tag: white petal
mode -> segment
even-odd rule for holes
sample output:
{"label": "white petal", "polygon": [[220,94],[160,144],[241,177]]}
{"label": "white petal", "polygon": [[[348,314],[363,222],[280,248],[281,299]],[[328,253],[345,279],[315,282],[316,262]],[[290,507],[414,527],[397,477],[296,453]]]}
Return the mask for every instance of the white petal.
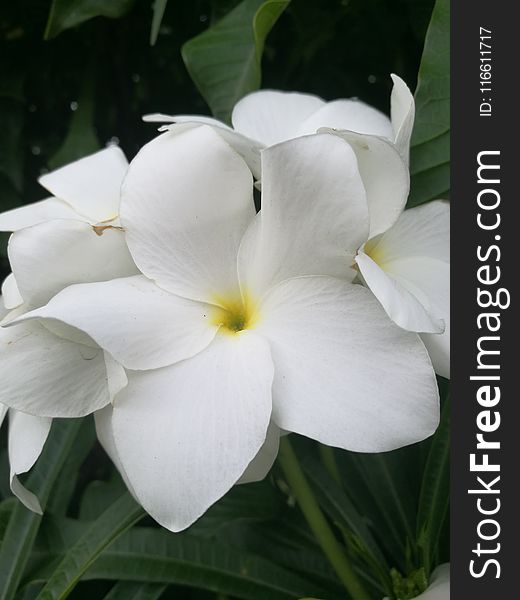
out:
{"label": "white petal", "polygon": [[15,231],[54,219],[78,219],[78,214],[68,204],[56,198],[50,198],[31,204],[0,213],[0,231]]}
{"label": "white petal", "polygon": [[114,360],[114,359],[109,353],[105,351],[104,356],[107,374],[107,382],[110,399],[112,401],[119,392],[127,386],[128,380],[125,369],[123,368],[121,364]]}
{"label": "white petal", "polygon": [[47,305],[28,314],[28,318],[39,318],[56,319],[87,333],[91,338],[126,368],[138,370],[163,367],[190,357],[207,347],[215,335],[219,325],[210,324],[210,314],[207,305],[179,297],[163,290],[142,275],[105,282],[71,286],[52,299]]}
{"label": "white petal", "polygon": [[450,380],[450,319],[445,317],[445,331],[441,334],[421,334],[421,338],[429,354],[436,373],[441,376]]}
{"label": "white petal", "polygon": [[189,526],[234,485],[264,443],[271,413],[271,389],[273,370],[269,349],[265,341],[250,333],[229,336],[219,334],[210,346],[197,356],[161,370],[130,374],[128,387],[115,399],[112,423],[117,450],[125,471],[141,504],[160,524],[173,531],[179,531]]}
{"label": "white petal", "polygon": [[352,131],[363,134],[380,136],[393,140],[392,124],[387,116],[378,110],[358,100],[338,99],[327,103],[307,118],[298,129],[297,135],[302,135],[316,133],[319,129],[324,127]]}
{"label": "white petal", "polygon": [[404,81],[396,75],[392,74],[393,87],[391,97],[391,118],[394,135],[394,139],[396,146],[408,165],[409,157],[410,140],[413,128],[415,115],[415,105],[413,96],[410,90]]}
{"label": "white petal", "polygon": [[130,483],[121,463],[115,444],[112,424],[113,408],[111,404],[95,412],[94,417],[96,433],[99,441],[101,445],[118,470],[122,478],[133,497],[137,499]]}
{"label": "white petal", "polygon": [[264,443],[257,454],[249,464],[241,477],[237,483],[239,484],[250,483],[260,481],[266,477],[273,465],[277,457],[279,448],[279,443],[281,434],[280,430],[272,421],[268,428],[265,442]]}
{"label": "white petal", "polygon": [[379,301],[391,319],[399,326],[409,331],[421,332],[442,333],[446,327],[442,318],[429,304],[425,305],[423,296],[419,298],[400,281],[386,271],[369,256],[361,251],[356,258],[359,269],[364,281]]}
{"label": "white petal", "polygon": [[264,145],[237,132],[225,124],[215,119],[209,117],[194,115],[173,115],[153,114],[144,116],[143,120],[149,122],[153,122],[174,123],[174,125],[166,126],[162,126],[158,131],[171,131],[177,133],[184,131],[202,124],[211,125],[214,129],[244,160],[251,170],[255,178],[259,180],[261,169],[260,151],[263,149]]}
{"label": "white petal", "polygon": [[8,409],[8,407],[2,404],[0,404],[0,426],[1,426],[7,413]]}
{"label": "white petal", "polygon": [[362,452],[379,452],[394,449],[423,439],[434,432],[439,421],[438,391],[435,376],[426,351],[418,336],[402,330],[390,321],[370,292],[361,286],[326,277],[316,278],[309,277],[290,280],[282,283],[269,293],[260,309],[262,317],[257,333],[265,335],[270,343],[275,369],[273,388],[273,421],[283,429],[301,434],[329,445]]}
{"label": "white petal", "polygon": [[389,275],[403,287],[420,300],[430,314],[434,314],[443,319],[445,326],[443,333],[439,334],[423,334],[422,338],[428,350],[436,372],[446,378],[450,378],[450,267],[448,263],[426,257],[421,256],[417,257],[397,259],[385,264],[385,269]]}
{"label": "white petal", "polygon": [[183,296],[202,301],[213,301],[215,294],[231,294],[237,290],[236,256],[242,235],[254,215],[252,176],[246,164],[211,127],[203,125],[177,134],[166,132],[143,147],[131,164],[122,189],[121,218],[127,232],[128,246],[140,270],[164,288]]}
{"label": "white petal", "polygon": [[94,224],[112,219],[118,216],[120,193],[120,189],[128,164],[124,155],[120,148],[116,146],[112,146],[76,161],[40,177],[39,183],[58,198],[66,202],[80,214],[88,219]]}
{"label": "white petal", "polygon": [[126,245],[124,233],[116,228],[95,229],[86,222],[69,220],[55,220],[15,232],[11,237],[8,249],[10,261],[21,294],[28,306],[35,307],[43,305],[54,295],[69,285],[94,281],[103,281],[135,274],[137,270]]}
{"label": "white petal", "polygon": [[403,211],[395,225],[376,240],[371,240],[371,246],[379,257],[378,262],[385,263],[401,258],[422,256],[447,262],[450,260],[450,203],[443,200],[437,200]]}
{"label": "white petal", "polygon": [[5,279],[2,284],[1,291],[4,305],[7,310],[11,310],[17,308],[23,304],[23,299],[21,295],[15,278],[12,272]]}
{"label": "white petal", "polygon": [[299,136],[298,130],[302,122],[325,104],[321,98],[308,94],[294,93],[266,90],[261,90],[250,94],[241,99],[234,107],[232,115],[232,121],[234,129],[242,134],[267,146]]}
{"label": "white petal", "polygon": [[331,275],[353,279],[351,267],[355,252],[368,235],[368,215],[365,194],[354,153],[348,144],[339,138],[328,134],[319,134],[295,139],[266,149],[262,155],[262,209],[252,230],[248,232],[240,249],[239,268],[241,283],[247,290],[258,294],[274,284],[287,278],[304,275]]}
{"label": "white petal", "polygon": [[0,330],[0,376],[2,383],[0,390],[0,402],[12,408],[35,415],[45,417],[78,417],[83,416],[106,405],[110,400],[107,383],[107,375],[103,353],[100,349],[80,344],[58,337],[36,321],[18,323]]}
{"label": "white petal", "polygon": [[346,140],[352,147],[356,155],[360,172],[366,192],[370,216],[370,238],[390,228],[397,220],[404,209],[408,196],[410,184],[409,170],[394,145],[385,139],[372,136],[362,135],[347,131],[335,131],[324,129]]}
{"label": "white petal", "polygon": [[10,478],[11,490],[26,507],[36,513],[43,514],[38,498],[21,484],[17,476],[30,470],[40,455],[49,433],[52,422],[52,418],[38,417],[11,410],[9,414],[9,427],[8,448],[10,468]]}

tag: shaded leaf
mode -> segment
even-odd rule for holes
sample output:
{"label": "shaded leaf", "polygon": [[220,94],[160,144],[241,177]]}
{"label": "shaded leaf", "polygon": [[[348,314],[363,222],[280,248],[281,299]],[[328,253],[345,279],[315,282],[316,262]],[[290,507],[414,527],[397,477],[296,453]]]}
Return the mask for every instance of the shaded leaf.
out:
{"label": "shaded leaf", "polygon": [[96,560],[103,550],[109,546],[118,537],[144,516],[144,511],[129,494],[125,493],[93,522],[89,525],[79,539],[67,552],[55,570],[38,596],[38,600],[61,600],[67,597],[83,575]]}
{"label": "shaded leaf", "polygon": [[[0,599],[5,600],[10,600],[14,597],[29,557],[42,517],[30,511],[17,501],[11,514],[0,550]],[[38,496],[42,509],[46,507],[51,491],[67,457],[80,426],[80,420],[72,419],[54,421],[48,438],[41,455],[31,473],[26,483],[27,487]]]}
{"label": "shaded leaf", "polygon": [[134,0],[112,0],[108,1],[102,0],[53,0],[50,10],[44,36],[47,40],[55,37],[63,31],[73,27],[98,16],[102,16],[112,18],[118,18],[126,14],[133,5]]}
{"label": "shaded leaf", "polygon": [[157,40],[158,35],[168,0],[155,0],[153,7],[153,13],[150,36],[150,45],[154,46]]}
{"label": "shaded leaf", "polygon": [[449,395],[444,402],[439,428],[435,433],[426,465],[422,482],[417,520],[417,529],[418,545],[421,550],[422,562],[426,572],[426,578],[430,575],[441,535],[444,522],[448,512],[449,502],[450,476],[450,423],[451,401]]}
{"label": "shaded leaf", "polygon": [[409,207],[438,198],[446,198],[450,188],[449,166],[450,154],[449,142],[450,128],[450,9],[448,0],[436,0],[426,37],[418,78],[418,85],[415,93],[416,113],[415,124],[411,144],[411,192],[408,204]]}
{"label": "shaded leaf", "polygon": [[186,42],[182,48],[182,56],[191,77],[216,118],[229,122],[232,109],[235,103],[246,94],[259,88],[261,80],[261,59],[266,37],[291,0],[243,0],[239,5],[208,30]]}
{"label": "shaded leaf", "polygon": [[[246,600],[287,600],[301,597],[310,593],[319,597],[325,595],[322,588],[268,560],[219,542],[184,533],[174,535],[166,530],[141,527],[135,527],[116,540],[109,548],[105,549],[84,575],[82,580],[103,579],[185,585],[220,593]],[[33,560],[35,565],[51,560],[50,564],[36,569],[28,578],[28,582],[46,579],[56,563],[74,541],[84,536],[90,525],[67,519],[57,520],[50,518],[43,529]]]}

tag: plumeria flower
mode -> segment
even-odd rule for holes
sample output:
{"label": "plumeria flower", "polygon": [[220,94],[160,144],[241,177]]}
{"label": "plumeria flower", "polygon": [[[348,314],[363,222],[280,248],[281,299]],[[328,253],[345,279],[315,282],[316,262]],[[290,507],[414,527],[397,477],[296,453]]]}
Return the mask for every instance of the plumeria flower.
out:
{"label": "plumeria flower", "polygon": [[[2,319],[4,324],[14,321],[30,309],[43,305],[55,294],[72,283],[95,281],[137,273],[136,267],[130,257],[121,227],[108,225],[118,219],[120,185],[128,165],[120,149],[113,147],[85,158],[44,176],[40,182],[64,200],[55,197],[24,207],[0,214],[0,229],[16,231],[10,238],[8,250],[13,273],[5,280],[2,289]],[[126,382],[124,370],[85,334],[70,327],[42,319],[18,324],[0,330],[0,369],[3,385],[0,394],[0,402],[25,400],[23,411],[9,410],[9,454],[12,492],[31,510],[41,513],[41,508],[37,498],[21,484],[17,477],[33,466],[41,452],[51,427],[52,417],[61,416],[68,417],[85,415],[84,402],[88,403],[88,413],[94,407],[103,408]],[[0,418],[4,418],[7,410],[6,405],[0,405]]]}
{"label": "plumeria flower", "polygon": [[[136,498],[157,521],[174,532],[186,528],[241,478],[253,460],[267,470],[273,462],[262,455],[270,437],[278,440],[277,428],[302,434],[327,444],[363,452],[385,451],[423,439],[434,431],[438,423],[438,390],[430,360],[418,336],[395,326],[367,288],[352,283],[354,255],[368,235],[369,221],[365,192],[353,151],[343,139],[327,134],[304,137],[265,149],[262,159],[262,211],[255,216],[252,174],[243,160],[210,126],[179,127],[147,143],[132,162],[122,188],[121,219],[131,254],[143,275],[69,287],[24,319],[53,318],[85,332],[128,370],[128,385],[98,417],[98,431]],[[22,409],[28,401],[18,398],[15,408]]]}
{"label": "plumeria flower", "polygon": [[[433,573],[430,580],[430,584],[426,590],[418,596],[417,595],[415,600],[450,600],[450,567],[449,563],[445,563],[436,568]],[[382,600],[389,600],[386,598]]]}
{"label": "plumeria flower", "polygon": [[144,117],[144,121],[165,123],[170,122],[191,124],[202,123],[212,125],[244,158],[257,178],[260,176],[260,152],[263,148],[304,135],[316,133],[320,128],[326,127],[382,137],[394,143],[404,160],[408,163],[409,147],[415,112],[413,96],[404,81],[396,75],[392,75],[393,85],[391,97],[391,119],[378,110],[357,99],[340,99],[328,102],[314,95],[292,92],[261,90],[248,94],[236,104],[232,112],[232,128],[221,122],[212,118],[195,115],[177,115],[151,114]]}
{"label": "plumeria flower", "polygon": [[24,299],[24,310],[43,305],[56,293],[71,283],[105,280],[136,273],[136,269],[126,246],[125,239],[118,220],[121,184],[128,165],[123,152],[117,147],[113,146],[42,176],[39,183],[55,196],[50,198],[0,214],[0,231],[14,232],[9,241],[8,254],[13,274],[3,283],[2,292],[5,298],[9,296],[8,309],[15,309]]}
{"label": "plumeria flower", "polygon": [[404,213],[409,191],[408,154],[415,113],[413,96],[404,82],[397,75],[392,75],[394,85],[391,97],[391,118],[358,100],[337,100],[327,103],[313,95],[265,90],[251,93],[237,103],[232,114],[233,129],[214,119],[191,115],[170,116],[158,114],[145,116],[145,120],[155,122],[173,121],[191,127],[198,123],[210,124],[248,163],[255,177],[260,178],[260,153],[263,148],[281,141],[320,131],[339,135],[351,145],[356,155],[366,192],[370,215],[370,229],[366,247],[362,245],[356,261],[366,283],[378,298],[391,318],[405,329],[421,333],[438,374],[449,378],[450,334],[449,315],[449,204],[441,203]]}
{"label": "plumeria flower", "polygon": [[[10,468],[10,486],[12,491],[23,503],[26,507],[33,511],[41,514],[41,507],[37,497],[23,486],[18,479],[19,475],[28,471],[33,466],[41,452],[49,432],[52,420],[44,417],[36,417],[16,411],[10,409],[9,416],[8,451]],[[8,412],[8,407],[0,403],[0,427]],[[8,312],[4,303],[4,299],[0,296],[0,319],[4,318]]]}
{"label": "plumeria flower", "polygon": [[449,298],[450,282],[449,234],[450,228],[450,211],[449,202],[438,200],[402,212],[397,221],[384,232],[370,239],[359,251],[355,260],[364,281],[381,303],[390,317],[400,326],[408,330],[419,332],[427,348],[437,373],[446,378],[450,378],[450,302]]}

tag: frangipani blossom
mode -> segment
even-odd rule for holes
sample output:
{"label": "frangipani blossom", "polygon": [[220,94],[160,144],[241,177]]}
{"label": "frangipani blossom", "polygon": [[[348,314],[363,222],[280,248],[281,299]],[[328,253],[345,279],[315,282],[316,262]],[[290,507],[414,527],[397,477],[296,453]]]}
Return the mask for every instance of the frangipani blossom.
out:
{"label": "frangipani blossom", "polygon": [[450,210],[448,201],[437,200],[405,211],[387,231],[369,240],[359,252],[355,259],[364,281],[381,303],[390,317],[400,326],[411,331],[419,332],[428,350],[436,372],[446,378],[450,378],[450,263],[449,250]]}
{"label": "frangipani blossom", "polygon": [[[439,566],[433,571],[428,588],[421,594],[414,599],[416,600],[450,600],[450,563],[446,563]],[[389,600],[386,598],[382,600]]]}
{"label": "frangipani blossom", "polygon": [[415,112],[413,96],[404,81],[396,75],[392,75],[393,85],[391,97],[391,119],[378,110],[357,99],[340,99],[328,102],[314,95],[301,93],[266,90],[255,91],[242,98],[234,107],[231,117],[233,128],[215,119],[193,115],[174,115],[153,114],[143,117],[147,122],[204,123],[216,127],[219,132],[244,158],[257,178],[260,173],[259,151],[264,148],[294,138],[315,133],[321,128],[325,127],[382,137],[394,143],[405,162],[408,163],[409,147]]}
{"label": "frangipani blossom", "polygon": [[[109,215],[116,219],[119,206],[119,189],[128,164],[119,148],[109,148],[44,176],[41,182],[57,194],[69,200],[70,204],[54,198],[0,214],[0,228],[15,231],[9,242],[9,255],[13,272],[2,284],[2,312],[0,318],[4,324],[11,322],[31,308],[40,306],[56,293],[72,283],[101,280],[136,273],[136,268],[128,252],[122,231],[118,229],[105,230],[92,224]],[[88,403],[88,413],[94,405],[103,408],[126,382],[124,370],[85,334],[68,326],[42,319],[13,325],[0,330],[0,371],[3,383],[0,393],[0,402],[25,400],[23,411],[9,410],[9,451],[11,490],[30,510],[42,513],[38,499],[18,481],[16,476],[29,470],[40,455],[49,432],[53,417],[85,415],[84,402]],[[6,411],[1,404],[0,416],[3,420]]]}
{"label": "frangipani blossom", "polygon": [[[12,309],[24,299],[26,309],[35,308],[44,304],[59,291],[72,283],[106,280],[121,276],[135,274],[136,269],[127,248],[118,220],[120,197],[120,189],[128,164],[121,150],[115,145],[42,176],[38,182],[54,195],[50,198],[0,214],[0,231],[14,232],[9,241],[8,254],[13,274],[3,283],[2,292],[7,299],[6,287],[10,289],[7,308]],[[14,294],[19,289],[18,299]]]}
{"label": "frangipani blossom", "polygon": [[[251,462],[261,463],[259,453],[278,432],[273,427],[299,433],[328,444],[359,451],[384,451],[417,441],[433,433],[438,423],[438,391],[430,360],[419,337],[394,325],[368,290],[351,282],[357,273],[351,267],[357,250],[368,237],[369,222],[366,199],[354,152],[344,140],[328,134],[307,136],[265,149],[262,159],[262,211],[255,216],[252,174],[243,160],[211,127],[201,126],[169,131],[147,144],[132,162],[122,188],[121,219],[131,254],[143,275],[69,287],[26,318],[54,318],[85,332],[128,370],[128,385],[98,417],[98,432],[137,499],[157,521],[174,532],[186,528],[242,478]],[[273,459],[263,461],[267,471]]]}

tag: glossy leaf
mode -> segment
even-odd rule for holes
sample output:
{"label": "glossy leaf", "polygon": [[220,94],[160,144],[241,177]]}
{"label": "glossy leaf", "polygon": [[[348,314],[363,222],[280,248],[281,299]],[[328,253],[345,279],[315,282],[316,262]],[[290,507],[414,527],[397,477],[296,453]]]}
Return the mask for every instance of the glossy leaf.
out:
{"label": "glossy leaf", "polygon": [[425,42],[415,95],[416,109],[415,125],[412,137],[411,160],[411,193],[408,206],[414,206],[430,200],[447,197],[450,187],[449,163],[450,155],[450,9],[448,0],[436,0]]}
{"label": "glossy leaf", "polygon": [[[245,600],[286,600],[299,598],[310,593],[319,597],[325,595],[323,589],[273,562],[217,541],[194,536],[188,533],[174,534],[162,529],[135,527],[123,535],[110,546],[104,550],[83,576],[83,580],[105,579],[194,586]],[[67,519],[55,520],[50,519],[42,534],[46,539],[40,539],[33,561],[37,566],[43,558],[51,561],[49,565],[39,569],[28,577],[27,582],[46,579],[60,554],[66,552],[63,562],[79,544],[78,540],[83,538],[92,526]],[[66,596],[42,596],[39,600]],[[72,543],[74,548],[67,552],[67,547]]]}
{"label": "glossy leaf", "polygon": [[[0,599],[5,600],[10,600],[14,597],[29,557],[42,517],[30,511],[18,502],[15,506],[11,514],[0,550]],[[41,456],[32,471],[26,483],[27,487],[38,496],[42,509],[45,509],[52,489],[66,460],[80,427],[80,420],[55,420]]]}
{"label": "glossy leaf", "polygon": [[75,0],[72,2],[69,0],[53,0],[52,2],[44,36],[47,40],[55,37],[63,31],[78,25],[95,17],[100,16],[112,18],[118,18],[126,14],[133,4],[135,0],[112,0],[108,1],[102,0]]}
{"label": "glossy leaf", "polygon": [[150,45],[155,45],[159,32],[162,21],[168,0],[155,0],[153,7],[153,13],[150,36]]}
{"label": "glossy leaf", "polygon": [[259,88],[261,80],[261,60],[266,37],[291,0],[243,0],[239,5],[208,30],[188,41],[182,48],[183,59],[192,79],[211,109],[216,118],[229,122],[232,109],[235,103],[246,94]]}
{"label": "glossy leaf", "polygon": [[417,522],[417,529],[418,545],[421,550],[423,565],[426,571],[426,576],[430,575],[441,535],[444,522],[448,513],[450,480],[450,425],[451,401],[449,395],[444,402],[439,428],[434,436],[424,473],[420,495]]}
{"label": "glossy leaf", "polygon": [[144,511],[129,494],[125,493],[91,524],[86,529],[79,539],[67,552],[55,570],[38,596],[37,600],[62,600],[68,596],[83,575],[96,560],[103,550],[109,546],[118,537],[144,516]]}

